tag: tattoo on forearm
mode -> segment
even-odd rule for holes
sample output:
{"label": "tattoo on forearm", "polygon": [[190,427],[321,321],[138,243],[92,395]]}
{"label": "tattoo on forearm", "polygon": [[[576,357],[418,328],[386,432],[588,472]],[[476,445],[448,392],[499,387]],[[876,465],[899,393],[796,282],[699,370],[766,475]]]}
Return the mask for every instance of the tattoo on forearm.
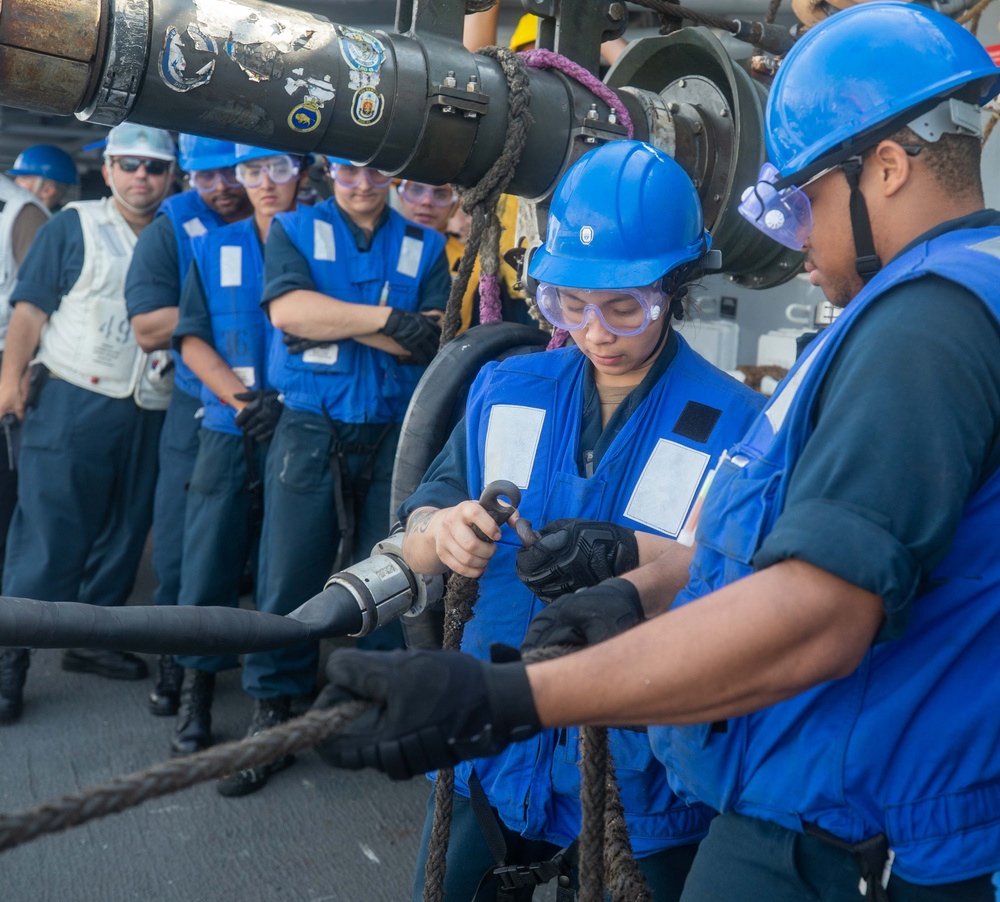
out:
{"label": "tattoo on forearm", "polygon": [[433,508],[422,508],[411,514],[407,521],[404,534],[409,535],[417,532],[422,533],[426,533],[430,522],[436,512]]}

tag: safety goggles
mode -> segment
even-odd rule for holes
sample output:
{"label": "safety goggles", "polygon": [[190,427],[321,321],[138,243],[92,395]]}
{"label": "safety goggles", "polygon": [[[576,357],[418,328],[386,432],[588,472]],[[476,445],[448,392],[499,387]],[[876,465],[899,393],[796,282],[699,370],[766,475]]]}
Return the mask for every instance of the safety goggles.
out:
{"label": "safety goggles", "polygon": [[[781,180],[780,172],[770,162],[764,162],[757,183],[744,191],[737,210],[744,218],[762,232],[781,244],[793,250],[801,250],[813,227],[810,201],[801,188],[793,185],[781,188],[775,187]],[[819,172],[804,183],[803,187],[819,179],[837,167],[830,167]]]}
{"label": "safety goggles", "polygon": [[633,336],[641,333],[664,312],[668,299],[662,289],[662,279],[651,285],[639,288],[590,290],[539,283],[536,296],[539,309],[549,322],[557,327],[573,332],[584,328],[593,316],[610,333],[623,337]]}
{"label": "safety goggles", "polygon": [[433,205],[441,208],[448,207],[457,200],[458,194],[452,186],[434,186],[419,182],[404,180],[399,186],[399,193],[409,203],[418,204],[428,198]]}
{"label": "safety goggles", "polygon": [[370,187],[378,189],[388,186],[392,182],[392,177],[384,174],[375,169],[364,167],[351,166],[344,164],[332,163],[328,166],[330,174],[338,185],[345,188],[355,188],[359,186],[363,178],[367,181]]}
{"label": "safety goggles", "polygon": [[235,167],[218,168],[192,171],[189,174],[190,183],[200,192],[210,192],[221,185],[230,188],[239,188],[241,184],[237,177]]}
{"label": "safety goggles", "polygon": [[125,173],[133,173],[144,167],[148,175],[157,176],[163,175],[171,168],[172,164],[168,161],[128,156],[114,157],[112,163]]}
{"label": "safety goggles", "polygon": [[236,177],[243,186],[249,188],[256,188],[262,184],[265,174],[276,184],[285,184],[297,177],[300,171],[300,165],[288,155],[278,156],[239,162],[235,168]]}

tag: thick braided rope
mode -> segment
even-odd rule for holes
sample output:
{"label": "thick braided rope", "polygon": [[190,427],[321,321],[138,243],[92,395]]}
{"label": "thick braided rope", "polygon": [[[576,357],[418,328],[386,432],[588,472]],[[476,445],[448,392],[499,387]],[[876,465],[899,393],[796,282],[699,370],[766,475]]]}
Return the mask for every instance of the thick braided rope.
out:
{"label": "thick braided rope", "polygon": [[143,771],[116,778],[105,784],[24,810],[0,815],[0,851],[10,849],[44,835],[62,831],[108,815],[125,811],[149,800],[245,769],[267,765],[289,754],[303,750],[342,731],[348,723],[369,707],[368,702],[351,702],[329,709],[315,710],[248,738],[215,746],[193,755],[169,760]]}
{"label": "thick braided rope", "polygon": [[508,84],[509,100],[507,128],[501,154],[477,185],[463,192],[462,207],[472,218],[469,237],[453,283],[442,325],[441,346],[456,336],[461,324],[461,305],[477,255],[482,251],[482,264],[480,282],[480,323],[500,321],[501,305],[497,275],[499,268],[499,239],[501,228],[495,211],[499,199],[512,179],[525,145],[531,124],[529,80],[523,63],[516,53],[501,47],[485,47],[476,52],[499,62]]}
{"label": "thick braided rope", "polygon": [[[635,861],[630,842],[613,759],[608,741],[608,729],[599,727],[584,727],[580,729],[582,826],[580,835],[579,876],[580,891],[579,902],[589,898],[603,902],[603,891],[606,886],[613,902],[652,902],[652,896],[645,878]],[[528,664],[551,660],[580,650],[572,646],[547,646],[523,654],[523,661]]]}
{"label": "thick braided rope", "polygon": [[[447,848],[449,844],[454,794],[455,774],[453,768],[443,768],[438,771],[435,792],[435,805],[426,863],[423,893],[423,902],[441,902],[444,898]],[[449,578],[444,600],[445,611],[443,649],[459,652],[465,625],[474,615],[473,609],[479,595],[479,581],[453,573]]]}

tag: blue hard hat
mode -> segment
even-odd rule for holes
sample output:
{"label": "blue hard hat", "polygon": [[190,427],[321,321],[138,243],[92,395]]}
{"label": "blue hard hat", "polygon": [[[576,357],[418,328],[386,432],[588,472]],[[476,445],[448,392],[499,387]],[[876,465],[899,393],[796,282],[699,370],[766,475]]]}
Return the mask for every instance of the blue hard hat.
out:
{"label": "blue hard hat", "polygon": [[594,289],[648,286],[675,268],[703,257],[712,242],[704,227],[703,213],[696,189],[686,172],[666,153],[641,141],[623,140],[609,143],[587,153],[568,170],[557,186],[551,202],[545,244],[533,254],[528,273],[534,279],[562,286]]}
{"label": "blue hard hat", "polygon": [[38,176],[62,183],[73,185],[78,184],[78,175],[76,166],[71,156],[60,148],[50,145],[34,145],[23,150],[17,157],[12,168],[6,173],[11,176]]}
{"label": "blue hard hat", "polygon": [[807,177],[874,144],[950,97],[962,94],[967,84],[982,104],[1000,91],[1000,72],[979,40],[951,19],[916,3],[879,2],[865,3],[840,12],[810,28],[785,57],[769,93],[766,114],[768,156],[783,178]]}
{"label": "blue hard hat", "polygon": [[236,145],[232,142],[224,141],[181,133],[179,137],[180,158],[179,164],[184,171],[194,171],[226,168],[234,166],[236,162]]}
{"label": "blue hard hat", "polygon": [[[286,154],[283,151],[250,145],[235,143],[234,160],[237,164],[241,162]],[[291,157],[296,155],[288,154]]]}

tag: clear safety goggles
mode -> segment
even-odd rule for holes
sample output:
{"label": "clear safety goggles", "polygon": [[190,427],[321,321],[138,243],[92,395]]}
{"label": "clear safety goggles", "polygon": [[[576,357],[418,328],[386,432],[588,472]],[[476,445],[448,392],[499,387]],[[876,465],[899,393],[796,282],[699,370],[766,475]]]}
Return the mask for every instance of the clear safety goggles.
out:
{"label": "clear safety goggles", "polygon": [[363,179],[367,180],[370,187],[378,189],[388,186],[392,182],[392,177],[384,174],[375,169],[335,163],[330,163],[329,168],[330,174],[338,185],[345,188],[357,188]]}
{"label": "clear safety goggles", "polygon": [[244,187],[255,188],[262,184],[265,174],[276,184],[285,184],[298,176],[300,169],[298,162],[288,155],[277,156],[251,160],[238,163],[235,169],[237,179]]}
{"label": "clear safety goggles", "polygon": [[407,201],[413,204],[418,204],[428,198],[433,205],[441,208],[448,207],[458,199],[458,194],[452,186],[434,186],[419,182],[404,180],[399,186],[399,193]]}
{"label": "clear safety goggles", "polygon": [[[781,244],[793,250],[802,249],[813,227],[810,201],[800,187],[790,186],[778,189],[774,186],[781,180],[780,172],[770,162],[764,162],[757,183],[744,191],[738,211],[745,219],[765,234]],[[814,175],[804,183],[803,187],[819,179],[837,167],[829,167]]]}
{"label": "clear safety goggles", "polygon": [[189,179],[192,185],[200,192],[206,193],[215,190],[219,185],[231,188],[237,188],[241,186],[236,174],[235,166],[202,170],[194,170],[189,173]]}
{"label": "clear safety goggles", "polygon": [[539,283],[536,296],[539,309],[549,322],[555,326],[571,332],[583,329],[593,317],[608,331],[623,338],[640,334],[662,315],[668,304],[668,296],[662,291],[662,278],[649,286],[639,288],[590,290]]}

